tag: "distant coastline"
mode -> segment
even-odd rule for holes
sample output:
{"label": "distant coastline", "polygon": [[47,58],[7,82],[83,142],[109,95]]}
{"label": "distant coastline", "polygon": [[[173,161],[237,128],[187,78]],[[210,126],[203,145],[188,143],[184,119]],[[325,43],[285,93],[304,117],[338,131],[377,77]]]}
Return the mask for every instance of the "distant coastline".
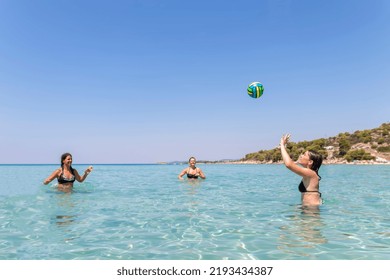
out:
{"label": "distant coastline", "polygon": [[[384,123],[376,128],[356,131],[352,133],[346,132],[340,133],[336,136],[327,138],[322,138],[308,141],[294,142],[289,142],[286,147],[291,158],[296,161],[303,152],[309,150],[313,150],[319,153],[323,156],[324,160],[323,164],[347,164],[352,165],[356,164],[361,165],[390,164],[390,123]],[[243,158],[235,161],[236,165],[244,163],[251,164],[275,164],[282,163],[282,158],[279,146],[269,150],[262,150],[248,154]]]}
{"label": "distant coastline", "polygon": [[[333,159],[331,160],[325,160],[323,161],[323,165],[390,165],[389,161],[383,162],[385,161],[367,160],[358,160],[350,162],[346,160],[337,159]],[[281,161],[274,162],[270,161],[267,162],[263,161],[256,161],[252,160],[246,161],[236,160],[238,161],[216,161],[198,162],[198,164],[230,164],[235,165],[233,164],[244,165],[280,165],[284,163]]]}
{"label": "distant coastline", "polygon": [[[251,161],[233,160],[227,161],[198,161],[197,164],[199,165],[203,164],[208,165],[244,165],[280,165],[284,163],[281,161],[274,162],[270,161],[268,162],[262,161],[257,161],[249,160]],[[82,166],[86,165],[105,166],[107,165],[112,166],[120,166],[135,165],[139,166],[158,165],[187,165],[187,162],[158,162],[156,163],[86,163],[74,164],[74,166]],[[345,160],[324,160],[323,165],[390,165],[390,161],[384,162],[372,160],[366,160],[349,162]],[[46,164],[38,163],[0,163],[0,166],[58,166],[58,163],[50,163]]]}

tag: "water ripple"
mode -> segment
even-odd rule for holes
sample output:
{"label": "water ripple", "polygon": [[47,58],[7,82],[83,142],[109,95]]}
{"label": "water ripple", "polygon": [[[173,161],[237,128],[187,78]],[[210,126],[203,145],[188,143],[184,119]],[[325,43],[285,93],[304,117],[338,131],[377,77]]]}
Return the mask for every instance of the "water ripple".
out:
{"label": "water ripple", "polygon": [[20,175],[17,182],[8,182],[7,189],[0,189],[0,259],[195,259],[223,260],[230,259],[389,259],[390,241],[390,217],[389,166],[325,166],[321,168],[321,190],[326,201],[323,205],[314,209],[303,208],[299,203],[300,195],[296,188],[300,179],[280,165],[241,166],[209,165],[201,166],[209,178],[204,181],[178,181],[177,176],[183,166],[161,165],[139,166],[135,165],[119,166],[102,165],[95,167],[94,172],[84,184],[76,184],[73,193],[62,193],[57,191],[55,186],[40,186],[41,178],[51,172],[52,166],[0,166],[3,175],[15,172]]}

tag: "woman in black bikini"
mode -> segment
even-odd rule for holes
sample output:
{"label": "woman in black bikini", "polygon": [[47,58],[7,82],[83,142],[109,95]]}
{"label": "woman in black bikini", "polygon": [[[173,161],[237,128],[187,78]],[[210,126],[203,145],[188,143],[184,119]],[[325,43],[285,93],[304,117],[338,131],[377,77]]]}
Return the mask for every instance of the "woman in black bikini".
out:
{"label": "woman in black bikini", "polygon": [[184,169],[179,175],[178,178],[181,179],[186,173],[188,179],[198,179],[198,177],[203,178],[201,179],[206,179],[206,178],[202,170],[194,165],[196,165],[196,159],[193,157],[192,156],[189,160],[189,167]]}
{"label": "woman in black bikini", "polygon": [[71,165],[72,163],[72,155],[69,153],[64,153],[61,157],[61,167],[53,172],[48,178],[44,180],[44,184],[46,185],[56,178],[57,178],[58,182],[58,189],[64,191],[69,191],[73,188],[73,184],[76,180],[79,182],[83,182],[94,167],[90,166],[84,172],[83,176],[80,176],[76,169],[73,169]]}
{"label": "woman in black bikini", "polygon": [[322,156],[314,151],[307,151],[299,157],[297,164],[291,159],[286,149],[286,145],[291,135],[287,134],[283,135],[280,141],[280,147],[283,160],[286,167],[295,173],[302,176],[302,180],[298,188],[301,193],[302,203],[304,205],[319,205],[322,203],[321,194],[319,191],[319,182],[321,178],[318,173],[318,171],[322,163]]}

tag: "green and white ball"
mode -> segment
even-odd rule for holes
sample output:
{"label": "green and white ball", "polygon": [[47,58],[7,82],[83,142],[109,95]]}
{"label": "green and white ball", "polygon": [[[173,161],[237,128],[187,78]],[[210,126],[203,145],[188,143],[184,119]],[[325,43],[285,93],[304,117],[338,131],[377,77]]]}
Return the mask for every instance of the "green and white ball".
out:
{"label": "green and white ball", "polygon": [[248,86],[247,91],[248,95],[253,98],[257,98],[261,97],[264,91],[264,89],[263,85],[259,82],[253,82]]}

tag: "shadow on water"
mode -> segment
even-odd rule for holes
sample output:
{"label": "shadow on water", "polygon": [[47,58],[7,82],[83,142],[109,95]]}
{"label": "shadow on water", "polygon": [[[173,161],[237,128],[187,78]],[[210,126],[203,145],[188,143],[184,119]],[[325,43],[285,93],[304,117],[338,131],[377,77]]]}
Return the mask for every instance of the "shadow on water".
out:
{"label": "shadow on water", "polygon": [[58,215],[54,217],[57,225],[61,227],[61,226],[65,226],[69,225],[74,222],[77,216],[71,215]]}
{"label": "shadow on water", "polygon": [[52,209],[49,213],[50,223],[56,227],[60,231],[56,231],[59,236],[61,240],[67,241],[75,239],[78,235],[75,229],[80,222],[79,211],[80,213],[80,199],[79,192],[83,195],[83,190],[79,191],[77,188],[63,189],[59,189],[57,184],[53,184],[50,188],[45,191],[49,196],[47,202],[48,209]]}
{"label": "shadow on water", "polygon": [[181,187],[183,203],[183,211],[187,212],[187,215],[191,217],[197,213],[199,204],[198,197],[199,191],[201,187],[202,183],[198,181],[200,180],[188,180],[184,181]]}
{"label": "shadow on water", "polygon": [[53,206],[54,210],[54,214],[51,220],[59,227],[65,227],[70,225],[77,220],[77,215],[74,214],[75,210],[76,202],[73,196],[74,196],[72,190],[67,192],[56,192],[52,197],[55,202]]}
{"label": "shadow on water", "polygon": [[198,180],[188,180],[182,185],[184,185],[182,189],[184,189],[189,195],[193,195],[197,194],[198,191],[201,186],[201,182]]}
{"label": "shadow on water", "polygon": [[286,253],[290,259],[300,257],[307,259],[308,258],[316,258],[315,253],[322,253],[318,246],[328,243],[328,241],[324,236],[322,232],[324,228],[324,224],[321,218],[321,206],[307,206],[297,205],[292,214],[286,216],[286,224],[280,227],[281,233],[279,237],[279,244],[278,248]]}

